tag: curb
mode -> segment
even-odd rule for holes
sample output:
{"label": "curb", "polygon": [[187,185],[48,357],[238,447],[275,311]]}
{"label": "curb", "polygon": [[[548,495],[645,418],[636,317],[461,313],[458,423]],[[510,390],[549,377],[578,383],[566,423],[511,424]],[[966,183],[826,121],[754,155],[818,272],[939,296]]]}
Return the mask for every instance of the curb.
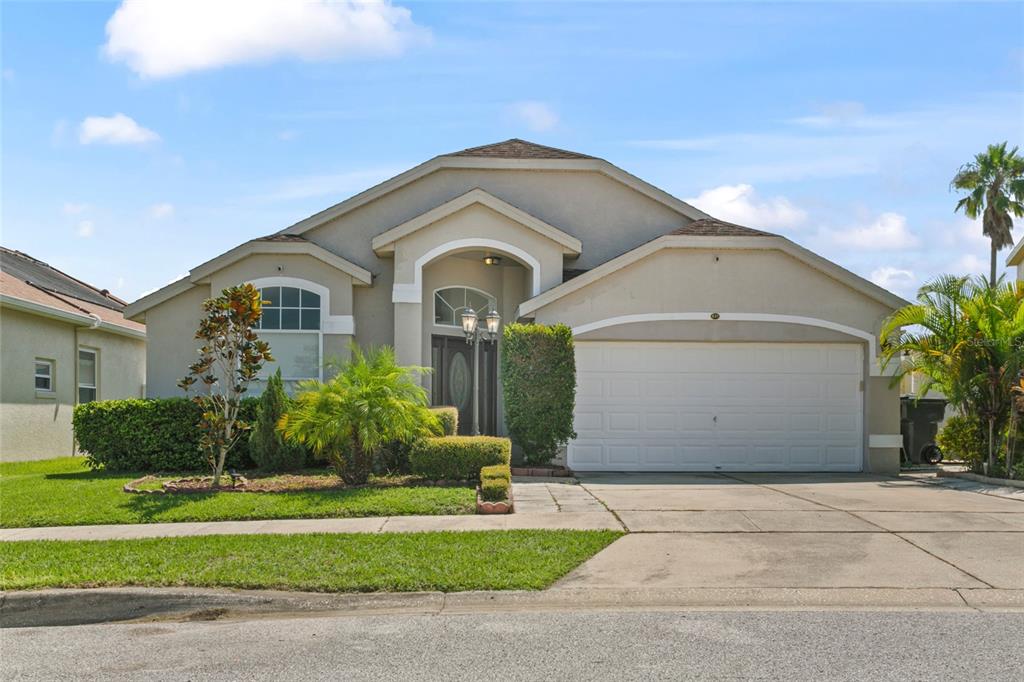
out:
{"label": "curb", "polygon": [[191,588],[97,588],[93,589],[61,589],[0,593],[0,628],[39,627],[156,620],[206,621],[267,616],[422,615],[583,610],[623,611],[710,610],[976,610],[1024,611],[1024,590],[932,588],[903,589],[891,588],[674,588],[658,589],[558,588],[535,592],[516,591],[443,593],[437,592],[343,594]]}
{"label": "curb", "polygon": [[936,478],[949,478],[967,480],[999,487],[1009,487],[1013,488],[1024,489],[1024,481],[1020,480],[1012,479],[995,478],[969,472],[958,472],[941,470],[936,472]]}

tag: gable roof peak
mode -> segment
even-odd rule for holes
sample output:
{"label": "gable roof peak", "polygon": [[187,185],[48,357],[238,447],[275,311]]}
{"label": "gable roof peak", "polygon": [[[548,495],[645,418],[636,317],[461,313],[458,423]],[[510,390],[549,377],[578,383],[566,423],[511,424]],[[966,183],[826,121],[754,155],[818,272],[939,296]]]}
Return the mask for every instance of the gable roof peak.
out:
{"label": "gable roof peak", "polygon": [[680,236],[729,236],[750,237],[755,236],[778,237],[776,234],[712,218],[707,218],[694,221],[671,232],[668,234]]}
{"label": "gable roof peak", "polygon": [[589,155],[553,147],[542,145],[518,138],[512,138],[504,141],[465,149],[444,155],[451,156],[497,158],[542,159],[592,159],[597,158]]}

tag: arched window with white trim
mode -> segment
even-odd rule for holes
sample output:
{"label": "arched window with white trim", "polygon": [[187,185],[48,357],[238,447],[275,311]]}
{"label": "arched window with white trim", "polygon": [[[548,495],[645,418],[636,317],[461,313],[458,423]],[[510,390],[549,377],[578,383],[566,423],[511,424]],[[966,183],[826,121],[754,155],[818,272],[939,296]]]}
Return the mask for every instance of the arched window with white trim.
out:
{"label": "arched window with white trim", "polygon": [[280,367],[283,380],[291,382],[307,379],[322,379],[323,317],[328,302],[327,289],[314,283],[292,278],[281,278],[260,279],[251,283],[260,290],[263,301],[262,317],[255,328],[260,337],[269,343],[274,362],[266,363],[258,376],[263,380],[271,375]]}
{"label": "arched window with white trim", "polygon": [[482,321],[491,310],[496,310],[496,298],[484,291],[470,287],[460,286],[440,288],[434,292],[434,308],[433,319],[435,325],[456,327],[461,329],[461,316],[464,310],[473,309]]}

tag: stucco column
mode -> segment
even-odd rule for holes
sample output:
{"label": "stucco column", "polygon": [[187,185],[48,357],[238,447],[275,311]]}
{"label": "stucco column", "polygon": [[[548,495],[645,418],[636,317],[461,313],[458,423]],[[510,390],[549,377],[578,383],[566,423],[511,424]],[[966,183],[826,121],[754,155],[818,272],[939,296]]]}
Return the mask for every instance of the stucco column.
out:
{"label": "stucco column", "polygon": [[867,470],[871,473],[885,475],[898,475],[900,467],[900,448],[902,444],[900,433],[900,407],[898,386],[891,386],[891,376],[870,376],[866,382],[866,413],[868,437],[868,455]]}
{"label": "stucco column", "polygon": [[418,302],[394,302],[394,336],[396,357],[399,364],[404,365],[425,365],[422,356],[422,304]]}

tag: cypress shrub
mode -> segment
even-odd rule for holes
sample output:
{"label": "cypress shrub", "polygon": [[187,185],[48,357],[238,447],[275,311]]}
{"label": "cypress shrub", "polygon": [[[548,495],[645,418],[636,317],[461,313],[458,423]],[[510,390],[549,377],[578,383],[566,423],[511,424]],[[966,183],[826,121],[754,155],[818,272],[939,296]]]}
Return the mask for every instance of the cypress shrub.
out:
{"label": "cypress shrub", "polygon": [[280,368],[268,379],[265,389],[256,406],[256,421],[249,435],[249,448],[252,460],[261,469],[267,471],[292,471],[300,469],[306,464],[306,450],[301,446],[285,442],[277,429],[277,424],[288,409],[290,400],[284,389]]}

